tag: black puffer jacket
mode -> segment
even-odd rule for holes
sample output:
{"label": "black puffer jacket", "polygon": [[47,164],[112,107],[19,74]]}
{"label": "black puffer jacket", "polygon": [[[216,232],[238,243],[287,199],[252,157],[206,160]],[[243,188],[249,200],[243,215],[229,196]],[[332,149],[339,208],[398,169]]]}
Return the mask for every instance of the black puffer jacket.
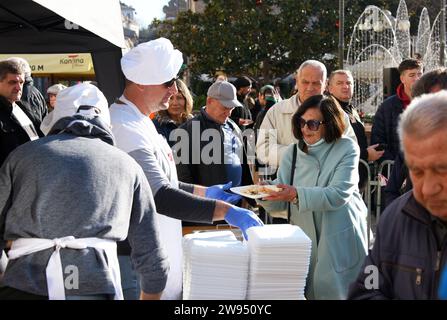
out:
{"label": "black puffer jacket", "polygon": [[391,173],[386,186],[384,190],[385,196],[385,205],[388,206],[393,201],[401,195],[407,192],[412,189],[412,182],[410,177],[408,168],[405,163],[403,152],[399,152],[394,162]]}
{"label": "black puffer jacket", "polygon": [[[9,153],[22,144],[30,141],[29,137],[25,131],[12,115],[12,104],[4,97],[0,95],[0,167],[9,154]],[[35,111],[25,102],[18,101],[16,103],[24,112],[32,122],[39,136],[42,137],[43,135],[40,129],[41,120],[40,113]]]}
{"label": "black puffer jacket", "polygon": [[[348,102],[344,102],[337,99],[345,113],[349,116],[350,122],[356,136],[357,140],[360,150],[360,158],[368,163],[368,155],[367,146],[368,148],[367,138],[364,125],[361,121],[360,117],[356,109]],[[360,176],[359,184],[358,184],[361,191],[366,185],[368,179],[368,175],[367,168],[363,164],[359,163],[359,178]]]}
{"label": "black puffer jacket", "polygon": [[[438,299],[437,293],[439,282],[440,272],[446,264],[447,254],[446,231],[442,239],[436,234],[434,224],[439,222],[434,219],[427,210],[418,203],[413,196],[412,192],[408,192],[392,203],[381,216],[374,245],[366,259],[357,280],[350,286],[349,299]],[[377,288],[374,288],[374,274],[378,274]]]}

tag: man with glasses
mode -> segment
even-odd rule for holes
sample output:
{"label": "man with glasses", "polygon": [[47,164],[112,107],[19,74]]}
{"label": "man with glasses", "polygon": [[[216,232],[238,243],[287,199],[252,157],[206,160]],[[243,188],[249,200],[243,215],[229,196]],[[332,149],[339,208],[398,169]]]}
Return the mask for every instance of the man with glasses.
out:
{"label": "man with glasses", "polygon": [[[164,139],[158,134],[154,125],[149,118],[150,113],[168,108],[169,98],[177,92],[175,81],[183,61],[181,52],[175,49],[168,39],[160,38],[139,45],[128,52],[121,60],[122,69],[126,79],[126,86],[123,94],[110,108],[112,127],[118,147],[128,153],[141,165],[151,187],[157,209],[161,242],[168,254],[170,263],[170,270],[166,287],[161,299],[181,299],[182,287],[182,237],[181,220],[195,222],[210,223],[215,220],[225,220],[230,224],[241,228],[244,234],[249,227],[263,225],[254,213],[248,210],[236,207],[226,202],[237,203],[241,197],[225,192],[223,185],[205,187],[179,182],[172,150]],[[129,250],[122,250],[119,254],[125,299],[137,299],[138,281],[130,263]]]}
{"label": "man with glasses", "polygon": [[[179,127],[187,132],[188,144],[181,143],[180,147],[184,146],[189,148],[186,156],[182,158],[182,152],[179,152],[179,162],[177,166],[179,179],[184,182],[193,183],[208,186],[230,182],[233,186],[248,185],[253,183],[248,166],[245,160],[242,133],[236,123],[229,118],[232,113],[243,105],[236,99],[236,89],[232,84],[226,81],[219,81],[212,84],[208,90],[207,95],[206,106],[200,110],[200,114]],[[200,139],[208,133],[213,133],[213,139]],[[208,159],[204,157],[209,155]],[[211,150],[213,152],[204,151]]]}

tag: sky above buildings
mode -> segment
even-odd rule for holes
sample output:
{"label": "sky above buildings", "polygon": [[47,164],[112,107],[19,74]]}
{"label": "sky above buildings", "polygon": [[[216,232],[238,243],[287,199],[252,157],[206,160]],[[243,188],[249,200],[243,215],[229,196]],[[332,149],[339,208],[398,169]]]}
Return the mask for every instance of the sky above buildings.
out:
{"label": "sky above buildings", "polygon": [[168,4],[169,0],[121,0],[121,2],[133,7],[136,11],[136,16],[137,20],[140,24],[140,27],[145,27],[151,23],[154,18],[162,19],[165,16],[162,10],[164,6]]}

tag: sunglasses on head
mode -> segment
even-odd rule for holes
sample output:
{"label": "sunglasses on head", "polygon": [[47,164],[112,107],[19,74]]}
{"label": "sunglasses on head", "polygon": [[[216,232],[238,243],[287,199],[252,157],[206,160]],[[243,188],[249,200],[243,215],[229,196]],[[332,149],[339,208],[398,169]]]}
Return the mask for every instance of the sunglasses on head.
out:
{"label": "sunglasses on head", "polygon": [[299,119],[300,128],[303,129],[307,123],[307,125],[309,130],[314,131],[318,131],[320,125],[325,123],[323,121],[315,120],[307,120],[307,121],[302,118]]}
{"label": "sunglasses on head", "polygon": [[166,86],[164,87],[169,88],[173,86],[177,79],[178,81],[179,77],[177,76],[172,79],[164,83],[163,82],[163,86]]}

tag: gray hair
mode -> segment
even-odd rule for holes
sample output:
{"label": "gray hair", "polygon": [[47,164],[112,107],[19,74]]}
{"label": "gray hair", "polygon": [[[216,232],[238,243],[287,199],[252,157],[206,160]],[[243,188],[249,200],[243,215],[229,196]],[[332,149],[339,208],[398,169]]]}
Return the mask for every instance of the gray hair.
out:
{"label": "gray hair", "polygon": [[1,61],[0,62],[0,81],[4,80],[6,78],[7,74],[24,74],[23,66],[16,61],[8,60],[3,60]]}
{"label": "gray hair", "polygon": [[410,104],[401,116],[398,128],[398,132],[402,151],[403,151],[403,140],[404,134],[422,139],[430,135],[443,130],[447,132],[447,91],[441,90],[440,92],[429,94],[425,94],[412,100]]}
{"label": "gray hair", "polygon": [[20,57],[12,57],[5,60],[9,61],[13,61],[20,65],[23,70],[25,77],[30,77],[31,75],[31,68],[28,62],[24,59]]}
{"label": "gray hair", "polygon": [[299,76],[302,70],[306,67],[311,67],[322,70],[323,75],[323,82],[325,82],[327,78],[327,71],[326,67],[322,62],[315,60],[305,60],[296,71],[296,75]]}

